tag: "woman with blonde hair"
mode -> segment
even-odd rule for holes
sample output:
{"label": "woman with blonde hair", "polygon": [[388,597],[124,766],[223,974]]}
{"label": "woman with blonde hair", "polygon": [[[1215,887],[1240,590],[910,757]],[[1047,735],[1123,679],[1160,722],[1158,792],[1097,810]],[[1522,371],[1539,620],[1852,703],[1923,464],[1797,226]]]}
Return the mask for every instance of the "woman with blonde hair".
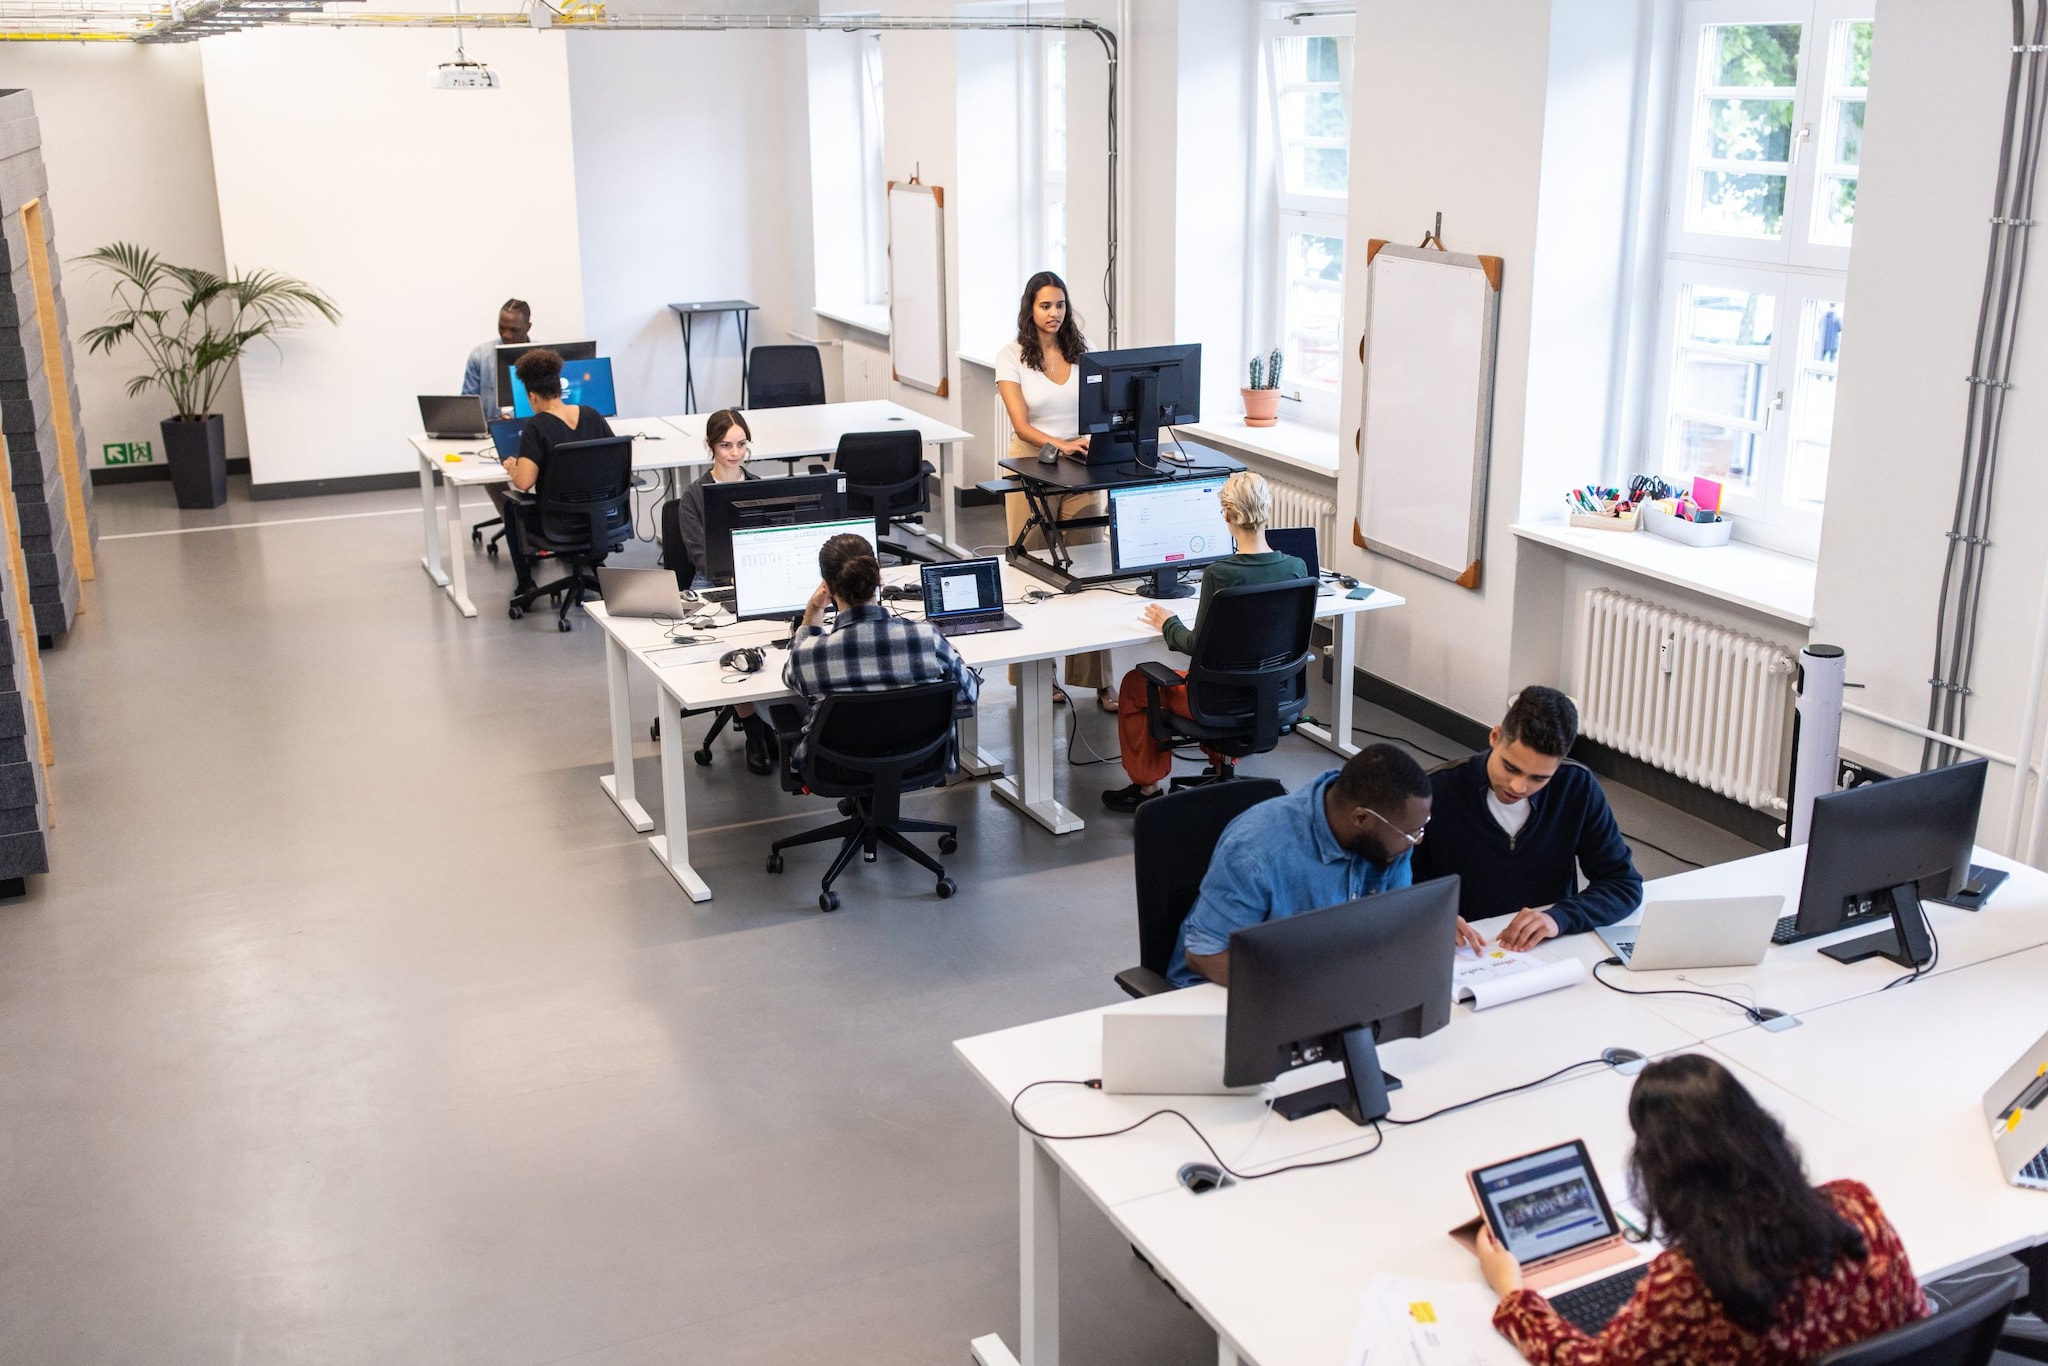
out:
{"label": "woman with blonde hair", "polygon": [[[1149,602],[1142,613],[1148,624],[1160,628],[1168,649],[1190,655],[1214,594],[1226,588],[1305,578],[1308,570],[1301,559],[1272,550],[1265,537],[1271,515],[1271,491],[1262,475],[1241,470],[1227,480],[1218,494],[1236,547],[1236,554],[1203,568],[1195,628],[1190,629],[1167,607]],[[1150,732],[1146,711],[1147,683],[1141,672],[1132,669],[1121,681],[1118,703],[1118,724],[1122,765],[1132,781],[1125,787],[1103,793],[1103,803],[1110,811],[1128,813],[1157,795],[1170,770],[1172,755]],[[1162,705],[1180,716],[1189,716],[1185,686],[1161,690]],[[1222,758],[1205,749],[1214,763]]]}

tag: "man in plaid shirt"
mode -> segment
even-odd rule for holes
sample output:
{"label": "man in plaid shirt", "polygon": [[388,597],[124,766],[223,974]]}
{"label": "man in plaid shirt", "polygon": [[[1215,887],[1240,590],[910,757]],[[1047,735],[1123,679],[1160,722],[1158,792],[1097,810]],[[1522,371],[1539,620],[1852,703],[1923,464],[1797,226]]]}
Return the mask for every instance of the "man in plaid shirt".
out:
{"label": "man in plaid shirt", "polygon": [[[947,639],[923,621],[898,618],[874,600],[880,581],[880,568],[868,540],[851,532],[834,537],[821,548],[819,562],[823,581],[811,597],[792,641],[783,681],[810,702],[834,692],[887,690],[943,681],[953,681],[960,701],[971,707],[978,696],[979,674],[964,664]],[[821,623],[827,605],[837,605],[837,618],[829,632]]]}

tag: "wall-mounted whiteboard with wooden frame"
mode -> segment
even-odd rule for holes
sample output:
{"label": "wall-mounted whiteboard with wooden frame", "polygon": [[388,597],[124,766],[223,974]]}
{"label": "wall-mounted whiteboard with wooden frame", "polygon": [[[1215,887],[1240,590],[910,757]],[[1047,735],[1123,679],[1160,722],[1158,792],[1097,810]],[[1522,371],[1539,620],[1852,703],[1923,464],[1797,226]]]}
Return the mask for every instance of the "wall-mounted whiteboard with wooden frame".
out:
{"label": "wall-mounted whiteboard with wooden frame", "polygon": [[1502,258],[1397,246],[1375,239],[1368,243],[1366,322],[1359,355],[1365,374],[1357,444],[1362,464],[1353,541],[1361,546],[1477,590],[1480,580]]}
{"label": "wall-mounted whiteboard with wooden frame", "polygon": [[946,320],[943,188],[893,181],[888,183],[890,350],[895,381],[944,396],[948,393],[949,357]]}

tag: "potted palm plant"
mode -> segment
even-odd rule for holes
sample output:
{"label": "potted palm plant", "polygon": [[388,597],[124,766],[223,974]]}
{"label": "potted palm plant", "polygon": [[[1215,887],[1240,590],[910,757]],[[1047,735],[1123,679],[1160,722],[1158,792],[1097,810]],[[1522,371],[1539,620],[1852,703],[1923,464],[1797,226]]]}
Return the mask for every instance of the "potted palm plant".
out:
{"label": "potted palm plant", "polygon": [[234,364],[257,339],[274,341],[278,333],[299,325],[310,312],[337,323],[341,312],[323,292],[299,280],[269,270],[221,274],[166,262],[156,253],[130,243],[114,243],[77,258],[113,277],[114,310],[109,321],[84,334],[89,353],[111,353],[131,338],[140,346],[151,369],[129,381],[131,398],[157,386],[171,399],[176,414],[160,423],[177,504],[184,508],[213,508],[226,501],[224,421],[212,407]]}

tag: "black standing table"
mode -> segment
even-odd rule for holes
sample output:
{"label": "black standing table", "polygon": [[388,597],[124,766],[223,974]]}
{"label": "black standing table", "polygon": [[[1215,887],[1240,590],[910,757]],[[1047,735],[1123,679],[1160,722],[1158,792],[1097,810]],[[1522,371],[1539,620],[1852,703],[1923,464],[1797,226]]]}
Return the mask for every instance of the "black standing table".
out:
{"label": "black standing table", "polygon": [[737,324],[741,364],[741,389],[739,406],[744,407],[747,400],[748,358],[748,338],[751,314],[759,306],[746,300],[719,300],[709,301],[671,303],[667,306],[679,317],[685,360],[685,413],[698,412],[692,360],[692,340],[693,320],[702,315],[733,314]]}
{"label": "black standing table", "polygon": [[[1174,454],[1185,453],[1185,464],[1164,458],[1169,450],[1164,446],[1158,469],[1146,468],[1130,462],[1089,465],[1067,457],[1050,466],[1033,459],[1022,460],[1002,459],[997,464],[1018,482],[1031,513],[1006,551],[1009,562],[1063,591],[1074,591],[1132,576],[1115,574],[1107,545],[1068,546],[1067,531],[1108,525],[1107,515],[1063,518],[1057,514],[1057,501],[1065,496],[1178,480],[1223,477],[1246,468],[1242,463],[1214,448],[1182,441]],[[1025,548],[1034,528],[1043,528],[1047,548],[1035,550]]]}

